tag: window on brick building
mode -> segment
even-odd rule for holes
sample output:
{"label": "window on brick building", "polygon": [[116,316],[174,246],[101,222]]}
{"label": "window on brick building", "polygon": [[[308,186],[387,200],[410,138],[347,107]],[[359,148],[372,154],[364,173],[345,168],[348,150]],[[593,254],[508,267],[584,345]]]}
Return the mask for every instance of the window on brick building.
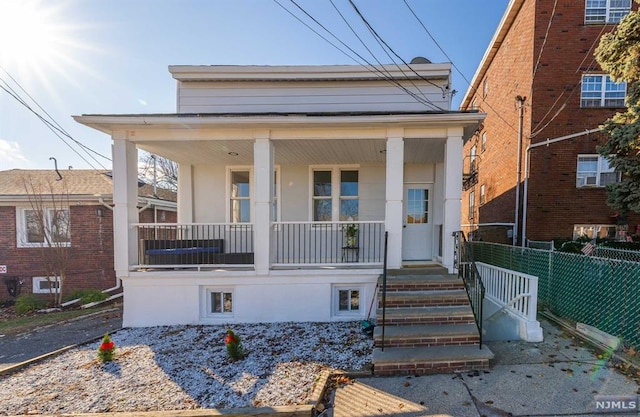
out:
{"label": "window on brick building", "polygon": [[487,97],[489,87],[488,78],[485,78],[483,82],[483,93],[482,97],[485,98]]}
{"label": "window on brick building", "polygon": [[471,147],[470,152],[470,172],[475,172],[477,168],[477,146],[475,145]]}
{"label": "window on brick building", "polygon": [[471,191],[469,194],[468,209],[468,216],[469,220],[474,218],[475,210],[475,191]]}
{"label": "window on brick building", "polygon": [[614,83],[607,74],[586,74],[582,76],[581,91],[581,107],[585,108],[592,107],[624,107],[624,102],[626,94],[626,82]]}
{"label": "window on brick building", "polygon": [[586,0],[585,11],[585,23],[618,23],[631,11],[631,0]]}
{"label": "window on brick building", "polygon": [[486,150],[486,146],[487,136],[486,132],[483,132],[481,136],[481,152],[483,152]]}
{"label": "window on brick building", "polygon": [[32,282],[32,292],[35,294],[47,294],[56,293],[56,294],[60,292],[60,277],[33,277]]}
{"label": "window on brick building", "polygon": [[585,238],[591,239],[595,238],[608,239],[612,239],[616,237],[616,226],[614,225],[583,224],[575,224],[573,232],[573,239]]}
{"label": "window on brick building", "polygon": [[484,184],[482,185],[481,185],[480,189],[479,204],[482,205],[485,203],[485,191],[486,189]]}
{"label": "window on brick building", "polygon": [[45,209],[41,210],[31,209],[18,209],[17,246],[20,247],[62,246],[68,246],[71,244],[70,235],[69,213],[68,209]]}
{"label": "window on brick building", "polygon": [[604,187],[609,184],[615,183],[621,181],[621,176],[619,172],[616,172],[614,168],[610,166],[609,161],[601,155],[578,155],[576,183],[576,187]]}

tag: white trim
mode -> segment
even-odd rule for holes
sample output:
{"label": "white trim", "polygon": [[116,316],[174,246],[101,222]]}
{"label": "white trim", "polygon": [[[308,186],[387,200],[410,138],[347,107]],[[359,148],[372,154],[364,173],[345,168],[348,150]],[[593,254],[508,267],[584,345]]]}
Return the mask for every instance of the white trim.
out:
{"label": "white trim", "polygon": [[[587,4],[589,0],[585,0],[585,4],[584,21],[585,25],[598,24],[615,24],[620,22],[631,10],[632,4],[631,0],[627,0],[628,2],[628,7],[612,7],[611,0],[606,0],[606,4],[604,10],[604,16],[600,15],[591,15],[594,16],[603,17],[603,19],[593,20],[587,20],[587,12],[590,8],[587,8]],[[625,13],[625,14],[616,19],[612,19],[612,13],[615,13],[616,11]],[[591,7],[590,9],[601,10],[601,7]]]}
{"label": "white trim", "polygon": [[[203,318],[216,318],[220,319],[233,318],[236,302],[234,291],[234,287],[221,287],[207,286],[202,289],[204,294],[203,307],[204,310],[202,314]],[[213,309],[211,296],[218,293],[222,295],[221,299],[224,305],[224,294],[231,294],[231,311],[214,312]]]}
{"label": "white trim", "polygon": [[[54,277],[32,277],[32,292],[35,294],[60,294],[61,281],[59,276]],[[59,284],[56,286],[54,285],[53,292],[50,288],[42,289],[40,284],[44,282],[51,284]]]}
{"label": "white trim", "polygon": [[[364,305],[363,301],[367,298],[364,297],[364,286],[357,284],[333,284],[331,293],[332,317],[338,317],[342,318],[349,317],[362,317],[364,312]],[[339,310],[340,292],[343,291],[349,291],[349,296],[352,291],[358,291],[358,296],[359,300],[358,305],[358,310],[352,310],[350,302],[349,303],[349,310]]]}

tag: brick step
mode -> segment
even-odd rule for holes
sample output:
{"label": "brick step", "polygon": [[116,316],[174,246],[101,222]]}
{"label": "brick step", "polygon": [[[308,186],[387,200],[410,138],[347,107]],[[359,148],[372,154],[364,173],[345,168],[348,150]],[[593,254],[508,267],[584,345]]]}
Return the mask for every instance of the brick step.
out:
{"label": "brick step", "polygon": [[388,278],[390,276],[414,275],[420,276],[436,274],[437,275],[449,275],[447,268],[437,265],[432,265],[434,266],[429,266],[413,268],[391,269],[387,271]]}
{"label": "brick step", "polygon": [[[459,290],[445,290],[423,291],[399,291],[387,293],[386,298],[386,305],[387,309],[397,307],[408,308],[417,307],[440,306],[445,306],[466,305],[469,301],[465,290],[457,289]],[[378,296],[380,308],[382,303],[382,297]]]}
{"label": "brick step", "polygon": [[[434,324],[445,324],[449,323],[454,324],[475,323],[473,313],[467,302],[467,305],[461,306],[418,307],[416,308],[386,308],[386,324],[389,325]],[[376,319],[378,324],[382,324],[382,309],[376,310]]]}
{"label": "brick step", "polygon": [[[406,291],[448,290],[460,289],[464,289],[464,285],[461,279],[453,275],[437,275],[424,275],[420,276],[416,275],[406,275],[394,277],[388,277],[387,282],[387,292]],[[381,289],[382,287],[382,277],[377,281]]]}
{"label": "brick step", "polygon": [[383,351],[378,348],[374,349],[373,356],[374,375],[380,376],[391,375],[419,375],[456,372],[462,371],[488,369],[489,361],[493,358],[493,354],[485,345],[480,349],[478,345],[470,345],[466,346],[443,346],[421,347],[399,347],[387,348]]}
{"label": "brick step", "polygon": [[[442,324],[420,325],[385,326],[385,347],[414,347],[443,346],[476,345],[480,342],[478,331],[475,323],[461,324]],[[374,346],[379,347],[382,341],[382,326],[377,326],[374,331]]]}

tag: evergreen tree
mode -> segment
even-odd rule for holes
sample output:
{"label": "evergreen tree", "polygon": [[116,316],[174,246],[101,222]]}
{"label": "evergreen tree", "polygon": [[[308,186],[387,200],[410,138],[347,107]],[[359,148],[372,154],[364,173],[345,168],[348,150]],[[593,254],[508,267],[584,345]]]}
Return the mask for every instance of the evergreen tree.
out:
{"label": "evergreen tree", "polygon": [[[607,204],[613,209],[623,214],[630,212],[640,212],[640,11],[632,11],[619,23],[614,31],[603,36],[596,51],[596,59],[604,71],[608,72],[614,82],[627,82],[626,112],[617,114],[603,124],[603,129],[610,137],[606,144],[598,149],[599,153],[606,157],[617,171],[623,173],[621,182],[609,185]],[[635,1],[640,4],[640,0]]]}

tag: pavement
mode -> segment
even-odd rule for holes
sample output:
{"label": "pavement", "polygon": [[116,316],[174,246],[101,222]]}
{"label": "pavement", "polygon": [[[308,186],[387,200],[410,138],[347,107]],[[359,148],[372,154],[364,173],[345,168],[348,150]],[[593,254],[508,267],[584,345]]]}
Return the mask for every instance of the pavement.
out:
{"label": "pavement", "polygon": [[67,348],[101,337],[106,333],[110,333],[122,327],[122,310],[120,306],[96,313],[92,313],[52,325],[40,327],[30,331],[16,335],[0,335],[0,372],[17,364],[34,359],[52,352]]}
{"label": "pavement", "polygon": [[[339,386],[334,392],[332,413],[334,417],[357,417],[390,416],[412,417],[425,416],[452,416],[456,417],[477,416],[584,416],[622,415],[617,411],[596,409],[596,400],[625,400],[634,401],[637,408],[639,387],[633,380],[620,373],[606,360],[599,358],[587,344],[564,332],[548,321],[541,320],[545,341],[538,343],[514,342],[487,342],[495,357],[488,371],[477,371],[443,375],[391,377],[356,377],[352,383]],[[625,403],[618,403],[620,407],[632,405]],[[601,402],[600,407],[612,404]],[[631,415],[639,415],[637,410]]]}

